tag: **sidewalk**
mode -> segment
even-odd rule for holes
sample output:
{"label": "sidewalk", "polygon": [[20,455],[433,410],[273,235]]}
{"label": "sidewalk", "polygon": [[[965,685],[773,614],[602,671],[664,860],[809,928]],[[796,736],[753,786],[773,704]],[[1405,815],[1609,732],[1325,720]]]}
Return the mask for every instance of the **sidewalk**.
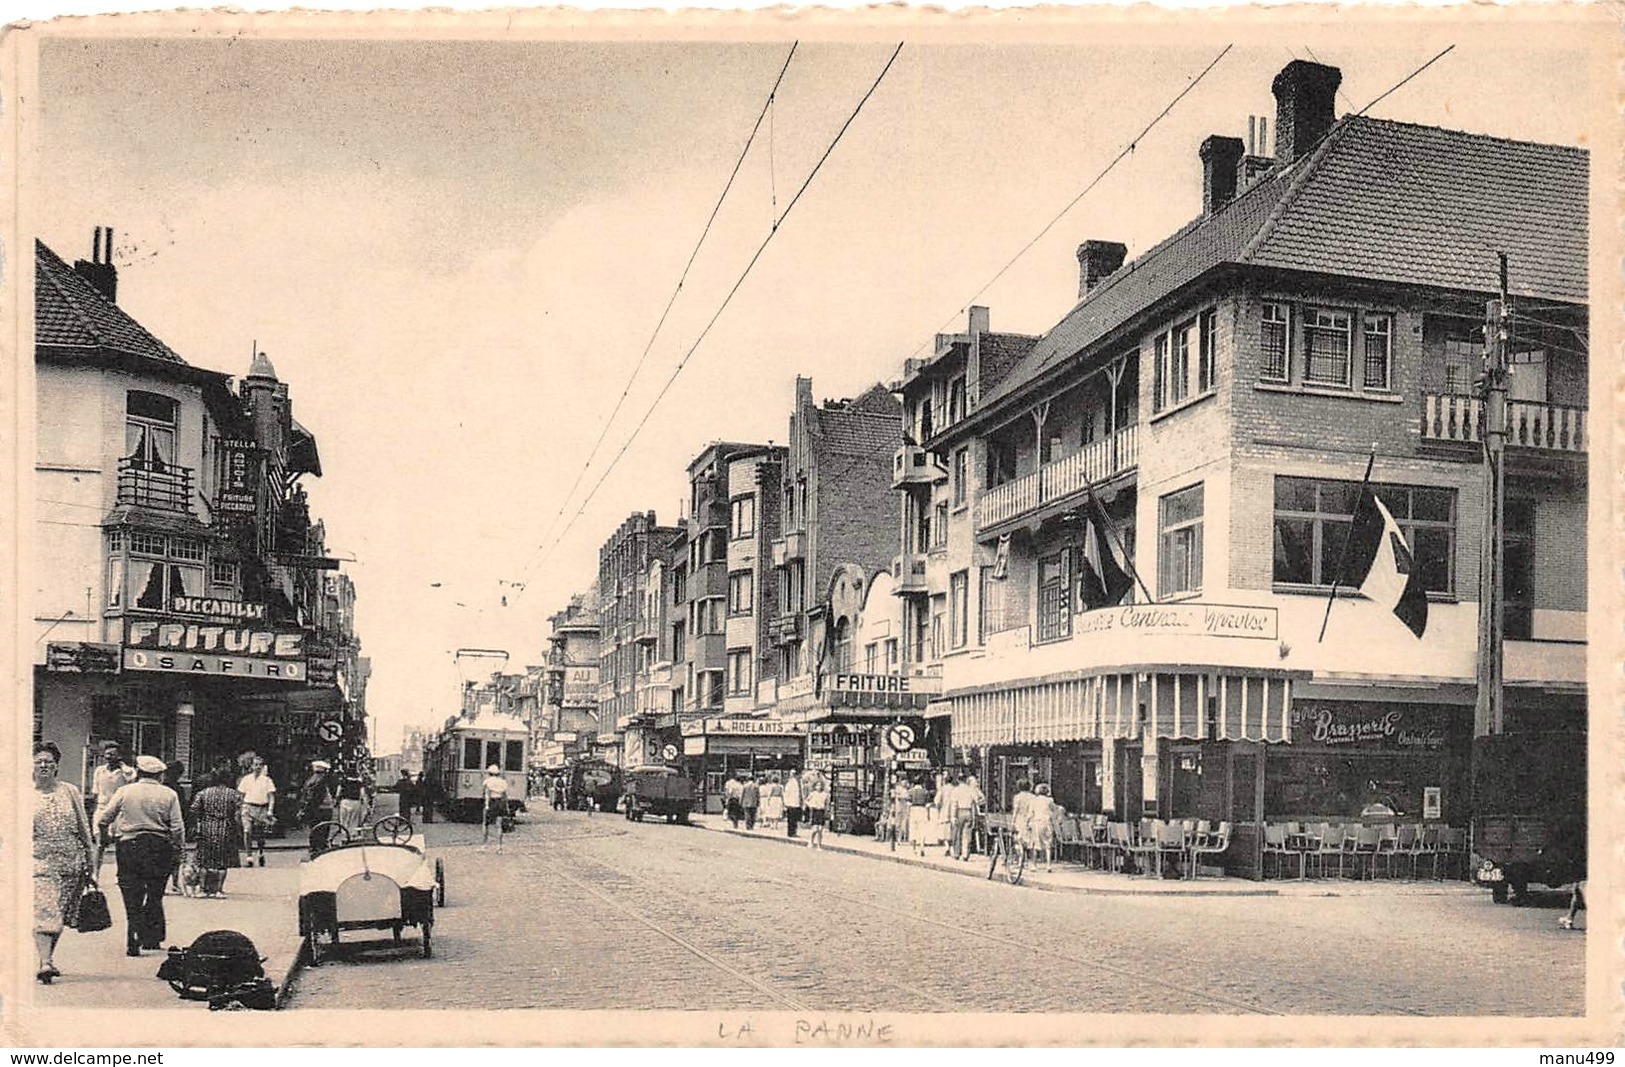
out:
{"label": "sidewalk", "polygon": [[[281,996],[302,947],[297,925],[298,861],[304,853],[268,852],[266,866],[232,870],[227,877],[225,899],[165,895],[165,909],[168,935],[164,947],[189,945],[198,935],[211,930],[232,929],[247,935],[266,959],[262,966]],[[36,1006],[74,1008],[114,1006],[119,1010],[152,1008],[209,1011],[206,1002],[181,1000],[168,984],[155,977],[166,951],[146,951],[139,959],[125,955],[125,915],[116,883],[116,866],[110,858],[103,864],[99,881],[109,903],[114,925],[108,930],[87,935],[65,930],[56,952],[56,965],[65,973],[49,986],[30,984]]]}
{"label": "sidewalk", "polygon": [[[1075,862],[1056,862],[1053,871],[1045,872],[1041,859],[1035,867],[1030,858],[1020,885],[1041,890],[1099,895],[1235,897],[1264,896],[1320,897],[1482,894],[1481,890],[1464,881],[1414,881],[1394,879],[1370,881],[1327,879],[1288,879],[1259,881],[1230,877],[1191,879],[1161,879],[1099,871]],[[887,844],[868,837],[825,832],[824,851],[860,856],[979,878],[988,876],[988,858],[974,854],[967,863],[944,856],[941,844],[928,847],[922,858],[909,845],[899,844],[894,852]],[[806,848],[806,827],[799,828],[797,839],[787,839],[784,828],[747,830],[732,828],[723,815],[692,815],[691,822],[705,830]]]}

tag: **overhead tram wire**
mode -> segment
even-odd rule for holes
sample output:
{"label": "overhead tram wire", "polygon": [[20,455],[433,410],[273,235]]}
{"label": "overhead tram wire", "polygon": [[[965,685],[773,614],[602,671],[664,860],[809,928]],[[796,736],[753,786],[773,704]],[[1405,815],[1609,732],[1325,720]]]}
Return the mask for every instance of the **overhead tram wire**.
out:
{"label": "overhead tram wire", "polygon": [[[608,417],[604,422],[586,460],[566,493],[541,543],[545,544],[597,456],[610,427],[624,404],[685,283],[689,273],[738,175],[764,120],[771,112],[779,89],[799,44],[798,40],[793,42],[777,77],[723,188],[683,269],[672,294],[664,308],[651,335]],[[519,577],[524,578],[532,564],[527,564]]]}
{"label": "overhead tram wire", "polygon": [[540,555],[539,561],[545,560],[571,530],[630,447],[748,277],[775,236],[869,100],[878,89],[905,45],[899,43],[872,84],[851,112],[771,229],[702,331],[681,359],[662,388],[569,522]]}
{"label": "overhead tram wire", "polygon": [[[1224,56],[1233,46],[1228,46],[1183,90],[1163,110],[1119,156],[1113,159],[1098,176],[1030,241],[1022,249],[1012,260],[965,302],[966,307],[988,289],[1024,254],[1116,166],[1150,131]],[[1452,43],[1355,113],[1355,117],[1362,116],[1372,108],[1436,63],[1456,47]],[[886,449],[876,450],[860,455],[835,475],[827,484],[836,485],[865,462],[883,455],[896,446],[888,445]],[[1339,125],[1335,125],[1315,141],[1304,154],[1311,154]],[[1470,315],[1482,317],[1482,307],[1474,304]],[[933,334],[938,333],[955,321],[957,315],[947,320]],[[911,352],[909,359],[923,349],[928,342],[923,342]],[[1547,301],[1552,307],[1566,309],[1570,306]]]}

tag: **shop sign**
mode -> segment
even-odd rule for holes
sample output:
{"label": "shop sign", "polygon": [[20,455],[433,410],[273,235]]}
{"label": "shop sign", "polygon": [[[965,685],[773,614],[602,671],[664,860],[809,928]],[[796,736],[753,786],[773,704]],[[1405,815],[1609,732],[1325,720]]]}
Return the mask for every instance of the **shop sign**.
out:
{"label": "shop sign", "polygon": [[704,755],[706,751],[705,737],[696,736],[684,737],[683,746],[683,754],[691,756]]}
{"label": "shop sign", "polygon": [[1121,632],[1138,636],[1203,636],[1276,640],[1278,631],[1278,609],[1271,607],[1239,606],[1196,603],[1179,604],[1149,604],[1104,608],[1078,614],[1074,620],[1074,635]]}
{"label": "shop sign", "polygon": [[1442,750],[1445,746],[1445,732],[1435,709],[1400,705],[1352,704],[1346,707],[1303,701],[1295,704],[1293,711],[1293,737],[1296,742],[1341,747],[1375,747],[1411,750]]}
{"label": "shop sign", "polygon": [[573,743],[578,741],[578,734],[574,731],[560,731],[553,734],[553,741],[560,743]]}
{"label": "shop sign", "polygon": [[703,719],[683,723],[681,728],[683,736],[712,735],[805,735],[808,731],[804,724],[787,723],[780,721],[757,719]]}
{"label": "shop sign", "polygon": [[83,642],[52,642],[47,644],[46,669],[52,672],[77,673],[117,673],[119,669],[119,645]]}
{"label": "shop sign", "polygon": [[826,689],[832,693],[909,694],[935,695],[941,692],[941,677],[921,676],[916,677],[898,674],[874,674],[838,673],[832,675]]}
{"label": "shop sign", "polygon": [[303,682],[307,677],[304,661],[268,659],[187,652],[167,652],[125,647],[122,663],[125,670],[149,671],[231,677],[243,677]]}
{"label": "shop sign", "polygon": [[247,622],[265,620],[268,607],[263,603],[241,601],[230,599],[179,595],[170,597],[169,610],[175,614],[229,619]]}
{"label": "shop sign", "polygon": [[332,687],[337,685],[338,675],[338,662],[335,648],[332,642],[324,639],[311,639],[308,643],[307,674],[307,683],[316,686]]}
{"label": "shop sign", "polygon": [[256,514],[260,467],[261,451],[254,442],[240,439],[222,439],[219,443],[222,466],[222,481],[217,495],[216,510],[223,519],[251,518]]}
{"label": "shop sign", "polygon": [[894,758],[898,763],[913,764],[926,764],[930,762],[928,753],[922,749],[913,749],[894,754]]}
{"label": "shop sign", "polygon": [[303,660],[305,634],[298,630],[282,630],[145,619],[127,619],[125,634],[126,651],[137,649],[185,653],[217,653],[227,656],[268,657],[290,660]]}
{"label": "shop sign", "polygon": [[598,702],[599,668],[595,666],[578,666],[565,669],[560,705],[567,707],[596,707]]}

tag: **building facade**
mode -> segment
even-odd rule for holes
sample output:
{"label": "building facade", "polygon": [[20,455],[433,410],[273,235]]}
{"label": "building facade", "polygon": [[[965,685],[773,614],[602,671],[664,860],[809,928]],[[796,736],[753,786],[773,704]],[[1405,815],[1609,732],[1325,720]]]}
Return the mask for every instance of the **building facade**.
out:
{"label": "building facade", "polygon": [[632,514],[601,548],[597,588],[599,617],[598,733],[593,740],[596,755],[616,764],[623,762],[626,724],[632,723],[638,711],[640,668],[648,648],[639,642],[640,630],[644,630],[645,588],[652,558],[657,558],[679,532],[677,528],[660,526],[653,511]]}
{"label": "building facade", "polygon": [[[896,454],[905,525],[897,587],[913,606],[907,655],[941,663],[954,743],[982,768],[989,797],[1002,804],[1016,777],[1041,777],[1069,810],[1236,821],[1354,815],[1373,800],[1410,815],[1461,825],[1469,812],[1482,548],[1486,538],[1482,400],[1473,390],[1483,366],[1485,303],[1497,294],[1497,251],[1508,253],[1513,316],[1504,548],[1506,731],[1567,733],[1584,768],[1587,460],[1586,152],[1333,113],[1340,72],[1298,60],[1275,79],[1278,139],[1273,157],[1249,153],[1238,138],[1211,136],[1202,145],[1202,215],[1125,267],[1123,246],[1095,240],[1080,247],[1080,301],[1057,325],[994,375],[942,359],[906,369],[905,404],[917,442]],[[1319,638],[1368,462],[1370,484],[1396,520],[1427,591],[1427,626],[1418,637],[1383,605],[1357,595],[1336,597]]]}
{"label": "building facade", "polygon": [[93,259],[70,266],[36,241],[36,366],[38,425],[36,467],[34,733],[62,747],[65,776],[87,783],[96,748],[104,741],[185,765],[185,777],[254,752],[265,756],[278,782],[298,781],[312,757],[362,761],[366,756],[364,693],[367,669],[353,625],[354,590],[326,554],[324,527],[312,520],[300,479],[322,473],[314,437],[292,418],[292,398],[264,353],[257,353],[235,389],[228,375],[192,366],[119,308],[110,232],[98,228]]}

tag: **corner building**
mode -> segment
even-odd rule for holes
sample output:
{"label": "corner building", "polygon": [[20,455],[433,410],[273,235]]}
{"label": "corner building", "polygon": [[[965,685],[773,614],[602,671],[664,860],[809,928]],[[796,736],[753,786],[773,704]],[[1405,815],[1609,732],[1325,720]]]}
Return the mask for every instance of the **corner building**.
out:
{"label": "corner building", "polygon": [[[1278,137],[1272,157],[1220,135],[1200,145],[1202,214],[1128,265],[1123,245],[1095,240],[1081,245],[1078,304],[1007,367],[955,363],[970,346],[940,340],[934,359],[905,369],[905,414],[915,440],[896,455],[903,535],[896,588],[911,603],[908,655],[941,664],[954,744],[979,767],[994,806],[1006,804],[1015,778],[1036,775],[1071,812],[1233,821],[1238,829],[1228,860],[1239,874],[1255,870],[1263,821],[1351,818],[1377,800],[1410,818],[1462,828],[1469,821],[1481,551],[1486,533],[1482,403],[1473,386],[1483,369],[1485,306],[1499,291],[1497,251],[1509,255],[1512,316],[1505,520],[1505,733],[1564,738],[1552,775],[1583,776],[1586,757],[1587,237],[1588,156],[1584,151],[1363,117],[1335,118],[1337,69],[1295,60],[1274,79]],[[1336,598],[1323,642],[1318,635],[1372,443],[1372,485],[1398,522],[1426,582],[1429,622],[1419,639],[1384,606],[1353,594]],[[1102,545],[1141,579],[1120,601],[1106,602],[1097,583]],[[986,325],[973,308],[971,337]]]}

